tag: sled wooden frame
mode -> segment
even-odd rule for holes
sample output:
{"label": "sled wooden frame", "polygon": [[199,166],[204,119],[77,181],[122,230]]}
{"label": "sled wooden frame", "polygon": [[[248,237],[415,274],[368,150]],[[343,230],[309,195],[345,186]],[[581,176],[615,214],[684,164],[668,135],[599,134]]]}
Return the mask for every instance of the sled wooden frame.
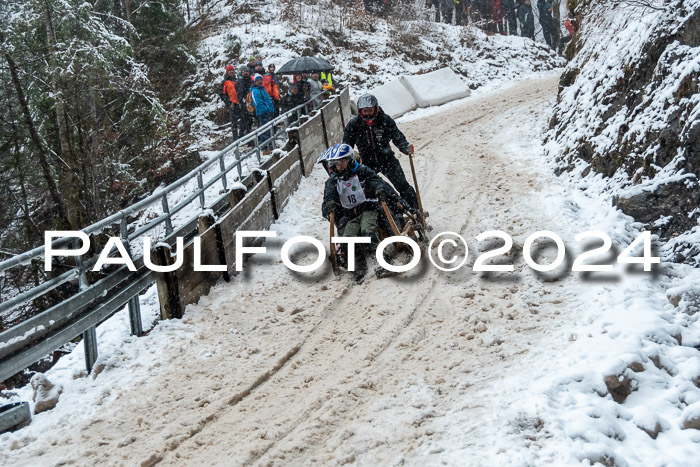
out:
{"label": "sled wooden frame", "polygon": [[335,213],[331,211],[330,216],[330,234],[329,241],[330,259],[332,267],[333,272],[336,277],[340,277],[340,268],[338,262],[338,258],[335,245],[333,241],[335,234]]}
{"label": "sled wooden frame", "polygon": [[[397,225],[389,208],[385,201],[381,201],[382,206],[385,215],[389,223],[394,236],[404,236],[410,238],[416,242],[422,250],[427,246],[428,239],[420,220],[407,213],[408,220],[405,224],[402,230],[399,230]],[[400,250],[409,252],[412,250],[406,245],[402,243],[396,246]]]}
{"label": "sled wooden frame", "polygon": [[420,192],[417,180],[416,173],[414,166],[413,157],[414,148],[411,144],[411,153],[408,154],[411,171],[417,198],[418,207],[420,215],[419,221],[421,224],[423,229],[427,229],[426,217],[428,217],[430,213],[425,212],[423,208]]}

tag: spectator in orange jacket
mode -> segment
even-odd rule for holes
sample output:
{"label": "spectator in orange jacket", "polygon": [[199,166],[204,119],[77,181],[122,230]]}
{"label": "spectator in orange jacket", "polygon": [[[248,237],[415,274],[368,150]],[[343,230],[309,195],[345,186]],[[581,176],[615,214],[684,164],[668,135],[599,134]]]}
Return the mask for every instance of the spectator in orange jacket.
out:
{"label": "spectator in orange jacket", "polygon": [[223,91],[221,97],[226,105],[227,111],[231,119],[233,137],[235,141],[242,136],[241,131],[241,123],[242,117],[240,103],[237,95],[235,83],[236,83],[236,72],[234,67],[230,65],[226,67],[226,75],[223,84]]}

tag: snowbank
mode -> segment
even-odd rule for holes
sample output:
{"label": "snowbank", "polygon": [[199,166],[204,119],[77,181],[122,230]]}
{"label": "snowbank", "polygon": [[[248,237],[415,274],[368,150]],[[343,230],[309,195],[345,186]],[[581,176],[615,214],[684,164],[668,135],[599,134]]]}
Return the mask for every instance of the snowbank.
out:
{"label": "snowbank", "polygon": [[407,88],[405,87],[400,79],[395,79],[376,88],[370,91],[377,99],[384,112],[394,118],[400,116],[417,108],[417,104],[414,98]]}
{"label": "snowbank", "polygon": [[378,100],[379,104],[385,112],[394,118],[398,117],[419,107],[423,108],[440,105],[469,96],[471,90],[451,68],[447,67],[426,74],[401,76],[370,91]]}
{"label": "snowbank", "polygon": [[414,99],[419,107],[426,107],[444,104],[451,101],[469,96],[471,92],[469,88],[451,68],[447,67],[423,75],[403,76],[399,79]]}

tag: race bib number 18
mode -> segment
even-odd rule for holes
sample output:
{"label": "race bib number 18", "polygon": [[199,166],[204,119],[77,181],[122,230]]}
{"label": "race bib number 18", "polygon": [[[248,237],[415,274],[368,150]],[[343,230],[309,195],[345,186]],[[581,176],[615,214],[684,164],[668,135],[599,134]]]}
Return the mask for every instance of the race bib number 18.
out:
{"label": "race bib number 18", "polygon": [[348,180],[338,180],[338,184],[337,187],[342,207],[346,209],[353,208],[367,200],[364,192],[357,176],[354,176]]}

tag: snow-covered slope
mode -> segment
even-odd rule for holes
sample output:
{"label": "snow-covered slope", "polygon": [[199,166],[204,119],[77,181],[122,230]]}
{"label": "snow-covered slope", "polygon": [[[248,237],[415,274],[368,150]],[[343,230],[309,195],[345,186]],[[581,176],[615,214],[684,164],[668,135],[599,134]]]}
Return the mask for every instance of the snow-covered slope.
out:
{"label": "snow-covered slope", "polygon": [[405,74],[420,74],[448,66],[461,75],[470,88],[475,89],[488,83],[509,81],[535,72],[549,70],[563,66],[565,62],[545,45],[514,36],[488,35],[473,27],[460,27],[426,21],[424,10],[411,8],[398,12],[387,20],[366,14],[361,6],[340,6],[329,0],[314,2],[290,2],[274,0],[250,8],[233,5],[224,5],[210,16],[211,25],[199,47],[200,67],[188,87],[189,91],[183,99],[201,148],[209,149],[213,139],[229,133],[215,130],[216,111],[223,106],[212,91],[228,64],[245,65],[250,55],[262,55],[265,66],[274,64],[279,68],[288,61],[301,55],[313,55],[328,59],[336,68],[333,76],[337,82],[351,86],[351,93],[355,96]]}
{"label": "snow-covered slope", "polygon": [[549,156],[557,160],[561,170],[569,170],[592,177],[599,173],[608,178],[606,190],[621,210],[647,225],[665,241],[671,240],[663,251],[666,259],[700,265],[700,183],[700,94],[698,87],[700,76],[700,0],[671,0],[673,1],[625,2],[596,1],[583,12],[584,20],[577,46],[579,51],[562,76],[559,99],[550,123],[551,129],[547,135]]}

